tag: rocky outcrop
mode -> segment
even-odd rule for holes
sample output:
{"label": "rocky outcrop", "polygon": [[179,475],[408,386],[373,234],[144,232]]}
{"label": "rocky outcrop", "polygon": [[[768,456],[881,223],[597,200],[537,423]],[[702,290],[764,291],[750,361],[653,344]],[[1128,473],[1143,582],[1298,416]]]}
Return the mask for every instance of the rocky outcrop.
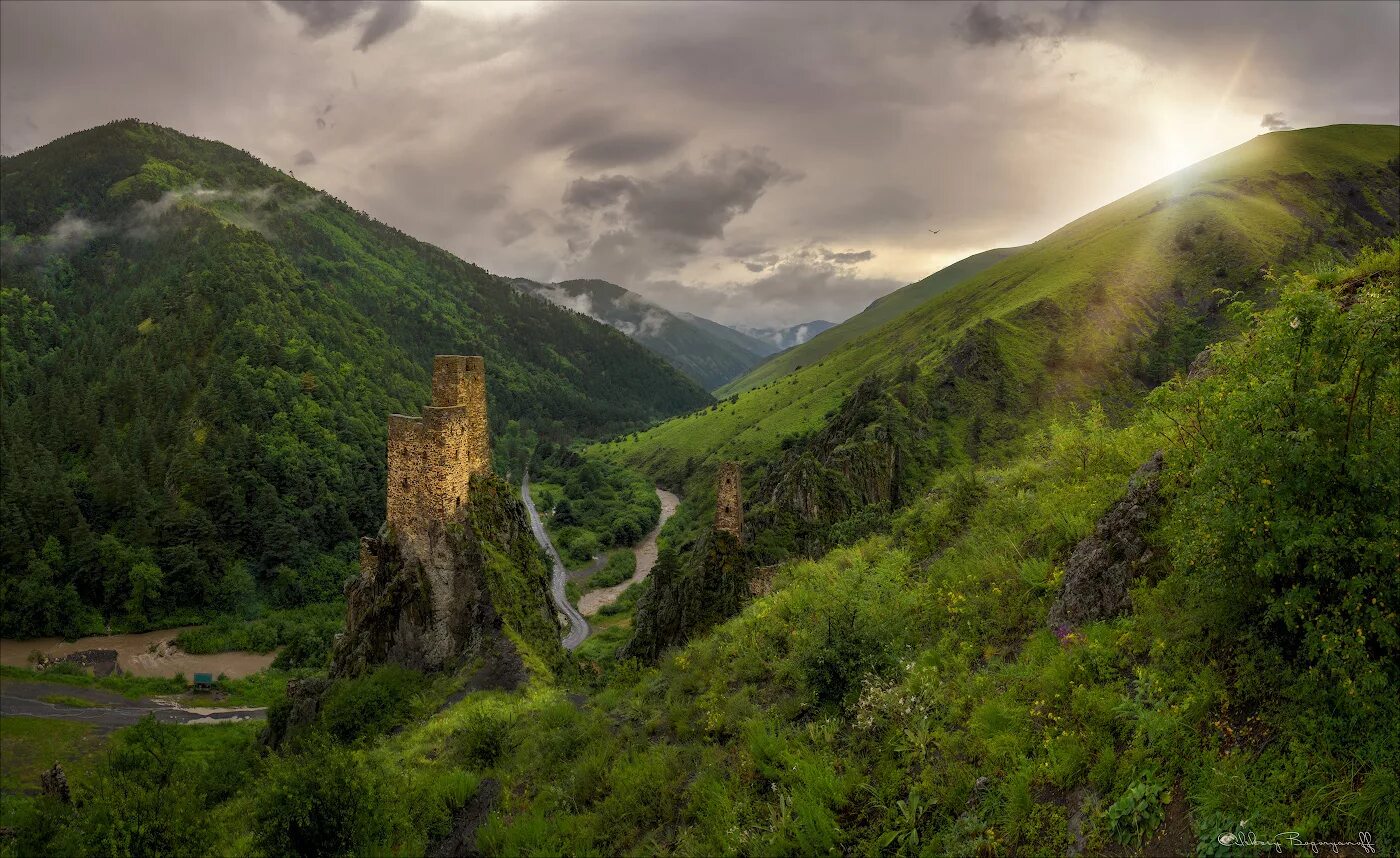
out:
{"label": "rocky outcrop", "polygon": [[55,763],[51,769],[41,774],[41,790],[43,795],[56,800],[65,804],[71,803],[71,795],[65,772],[59,764]]}
{"label": "rocky outcrop", "polygon": [[61,663],[73,664],[91,671],[94,676],[99,678],[122,674],[119,664],[118,652],[114,649],[94,649],[78,651],[57,658],[41,658],[35,663],[35,667],[41,670],[53,665]]}
{"label": "rocky outcrop", "polygon": [[1129,480],[1127,492],[1107,510],[1097,523],[1093,533],[1075,546],[1066,564],[1063,589],[1049,613],[1048,622],[1051,627],[1076,626],[1125,614],[1130,610],[1129,587],[1154,558],[1147,535],[1155,524],[1162,505],[1159,481],[1164,454],[1158,450]]}
{"label": "rocky outcrop", "polygon": [[737,614],[749,597],[753,565],[742,543],[728,531],[716,530],[702,538],[684,565],[673,551],[663,550],[649,578],[650,584],[635,614],[633,636],[620,653],[621,657],[653,661],[668,647],[679,645]]}
{"label": "rocky outcrop", "polygon": [[467,501],[456,516],[404,545],[387,526],[378,537],[362,540],[362,575],[347,586],[347,630],[335,641],[331,677],[354,676],[377,664],[390,663],[425,671],[453,670],[476,660],[493,662],[485,672],[510,688],[525,678],[524,661],[506,628],[548,662],[560,657],[557,622],[548,602],[549,572],[532,537],[525,509],[502,479],[489,475],[473,475]]}

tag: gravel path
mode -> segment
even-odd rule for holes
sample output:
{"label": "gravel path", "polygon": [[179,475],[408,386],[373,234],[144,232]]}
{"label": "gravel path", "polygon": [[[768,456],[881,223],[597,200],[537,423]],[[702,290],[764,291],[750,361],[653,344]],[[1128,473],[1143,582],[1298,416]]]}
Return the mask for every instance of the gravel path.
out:
{"label": "gravel path", "polygon": [[[105,690],[57,683],[8,680],[0,681],[0,716],[22,716],[59,719],[93,724],[102,732],[133,725],[149,714],[161,722],[181,724],[215,724],[224,722],[265,719],[266,710],[262,708],[227,708],[185,707],[172,701],[157,699],[132,700]],[[93,705],[86,707],[47,702],[44,697],[77,698]]]}

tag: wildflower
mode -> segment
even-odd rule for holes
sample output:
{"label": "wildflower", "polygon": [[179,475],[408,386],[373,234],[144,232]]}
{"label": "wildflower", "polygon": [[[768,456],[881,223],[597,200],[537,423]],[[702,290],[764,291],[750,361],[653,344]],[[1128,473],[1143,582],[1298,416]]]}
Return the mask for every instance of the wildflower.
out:
{"label": "wildflower", "polygon": [[1295,329],[1299,328],[1300,324],[1300,320],[1296,317],[1294,317],[1289,324],[1290,324],[1290,328]]}

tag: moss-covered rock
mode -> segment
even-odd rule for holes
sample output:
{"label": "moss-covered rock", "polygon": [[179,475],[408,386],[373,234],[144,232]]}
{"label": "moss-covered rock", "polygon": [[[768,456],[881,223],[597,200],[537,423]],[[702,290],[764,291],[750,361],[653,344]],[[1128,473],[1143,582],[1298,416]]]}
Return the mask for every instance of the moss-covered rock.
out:
{"label": "moss-covered rock", "polygon": [[430,534],[425,546],[411,548],[401,544],[386,527],[377,538],[364,540],[366,559],[362,574],[347,587],[347,629],[335,644],[331,677],[356,676],[375,664],[392,663],[424,671],[451,670],[478,662],[485,686],[515,688],[526,678],[525,662],[538,659],[548,666],[562,660],[557,624],[548,601],[549,572],[532,537],[524,508],[506,483],[493,475],[474,475],[467,503],[454,521]]}
{"label": "moss-covered rock", "polygon": [[701,540],[689,557],[691,562],[682,564],[674,550],[663,549],[650,576],[650,585],[636,613],[634,635],[621,652],[621,656],[653,661],[668,647],[683,643],[738,613],[749,593],[749,582],[754,566],[743,544],[729,532],[713,531]]}

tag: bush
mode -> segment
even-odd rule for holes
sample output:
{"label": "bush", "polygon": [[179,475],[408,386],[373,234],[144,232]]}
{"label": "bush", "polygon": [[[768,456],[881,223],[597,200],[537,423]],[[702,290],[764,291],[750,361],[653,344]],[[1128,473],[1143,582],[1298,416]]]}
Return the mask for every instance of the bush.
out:
{"label": "bush", "polygon": [[321,725],[334,737],[345,744],[379,735],[405,722],[411,715],[414,697],[425,685],[423,674],[394,665],[386,665],[367,675],[335,683],[325,697],[320,714]]}
{"label": "bush", "polygon": [[614,586],[631,578],[636,570],[636,561],[635,554],[630,550],[620,550],[612,553],[608,558],[606,565],[586,581],[586,589],[591,590]]}
{"label": "bush", "polygon": [[272,760],[254,806],[255,843],[266,855],[337,856],[379,853],[387,824],[385,808],[390,800],[383,780],[350,752],[322,740],[312,743],[305,753]]}
{"label": "bush", "polygon": [[[1181,491],[1165,531],[1176,567],[1192,575],[1205,597],[1200,607],[1219,636],[1261,642],[1295,666],[1305,693],[1342,694],[1363,708],[1400,680],[1400,577],[1394,572],[1400,550],[1400,360],[1400,297],[1395,288],[1400,242],[1384,253],[1364,255],[1348,278],[1295,276],[1285,283],[1277,307],[1248,317],[1254,326],[1247,336],[1213,351],[1213,372],[1192,385],[1170,385],[1157,401],[1176,410],[1182,452],[1172,468]],[[1236,311],[1246,316],[1253,308],[1244,303]]]}

